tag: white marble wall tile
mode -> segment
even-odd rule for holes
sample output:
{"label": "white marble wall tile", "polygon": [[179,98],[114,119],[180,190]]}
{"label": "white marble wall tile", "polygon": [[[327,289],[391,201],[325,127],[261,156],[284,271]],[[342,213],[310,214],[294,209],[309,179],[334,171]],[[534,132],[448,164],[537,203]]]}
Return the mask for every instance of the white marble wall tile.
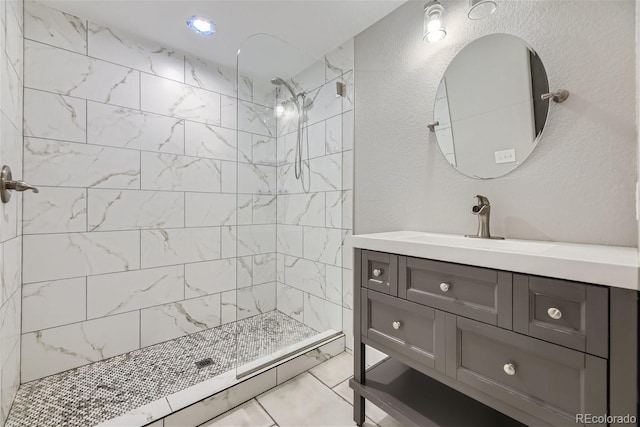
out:
{"label": "white marble wall tile", "polygon": [[[139,344],[139,312],[127,313],[25,334],[22,337],[22,362],[21,366],[22,383],[77,367],[89,363],[101,360],[137,349]],[[44,359],[48,363],[41,363]]]}
{"label": "white marble wall tile", "polygon": [[184,223],[184,194],[177,192],[167,192],[97,189],[88,189],[88,231],[122,230],[146,228],[161,228],[182,227]]}
{"label": "white marble wall tile", "polygon": [[186,227],[192,227],[215,226],[228,225],[235,225],[237,221],[236,212],[236,195],[232,194],[208,193],[185,193],[186,203]]}
{"label": "white marble wall tile", "polygon": [[138,189],[140,185],[140,153],[135,151],[84,144],[33,138],[25,138],[24,173],[24,180],[34,185],[66,187],[97,187]]}
{"label": "white marble wall tile", "polygon": [[237,194],[237,207],[238,213],[237,217],[239,225],[248,225],[253,224],[253,195],[247,194]]}
{"label": "white marble wall tile", "polygon": [[312,227],[304,227],[304,258],[332,265],[341,265],[342,257],[341,251],[343,234],[342,230],[336,229]]}
{"label": "white marble wall tile", "polygon": [[260,165],[245,163],[238,163],[238,192],[246,194],[274,194],[276,187],[276,166],[270,166]]}
{"label": "white marble wall tile", "polygon": [[275,282],[276,278],[276,253],[257,255],[253,256],[253,285],[257,285],[269,282]]}
{"label": "white marble wall tile", "polygon": [[352,234],[351,230],[346,230],[344,239],[343,248],[343,258],[342,265],[344,268],[353,269],[353,247],[349,243],[351,234]]}
{"label": "white marble wall tile", "polygon": [[127,107],[138,108],[140,104],[140,72],[124,67],[25,39],[25,87],[37,89]]}
{"label": "white marble wall tile", "polygon": [[312,91],[308,96],[313,100],[313,104],[307,111],[308,123],[316,123],[342,113],[342,97],[336,97],[336,80],[332,80],[319,88]]}
{"label": "white marble wall tile", "polygon": [[310,183],[311,191],[315,192],[320,191],[332,191],[342,189],[342,155],[338,153],[313,159],[311,159],[309,163],[310,175]]}
{"label": "white marble wall tile", "polygon": [[237,294],[238,320],[243,319],[271,311],[276,309],[276,286],[275,282],[274,282],[238,289]]}
{"label": "white marble wall tile", "polygon": [[342,189],[347,190],[353,189],[353,150],[349,150],[342,153]]}
{"label": "white marble wall tile", "polygon": [[343,210],[342,223],[342,227],[348,229],[353,229],[353,190],[343,191],[344,196],[343,199]]}
{"label": "white marble wall tile", "polygon": [[24,253],[23,266],[24,283],[36,282],[114,272],[133,270],[140,268],[140,236],[138,231],[123,231],[121,232],[79,233],[28,235],[23,236]]}
{"label": "white marble wall tile", "polygon": [[342,330],[345,335],[345,347],[350,350],[353,350],[354,341],[353,330],[353,312],[351,309],[343,308],[342,319]]}
{"label": "white marble wall tile", "polygon": [[141,270],[87,277],[87,319],[102,317],[181,300],[184,296],[184,284],[185,278],[184,265]]}
{"label": "white marble wall tile", "polygon": [[224,128],[207,124],[187,121],[186,128],[185,154],[191,156],[202,157],[233,161],[236,161],[238,156],[237,149],[237,131],[233,129]]}
{"label": "white marble wall tile", "polygon": [[343,139],[342,144],[343,150],[352,150],[354,145],[354,113],[353,109],[342,114],[342,125],[343,129],[342,134]]}
{"label": "white marble wall tile", "polygon": [[236,259],[233,258],[189,264],[185,264],[185,298],[192,298],[234,290],[236,287]]}
{"label": "white marble wall tile", "polygon": [[88,112],[87,142],[92,144],[175,154],[184,154],[184,123],[182,119],[163,116],[116,106],[89,101],[87,106]]}
{"label": "white marble wall tile", "polygon": [[211,159],[164,154],[141,152],[142,162],[142,189],[153,190],[191,191],[206,192],[219,192],[221,188],[221,166],[220,161]]}
{"label": "white marble wall tile", "polygon": [[165,418],[164,423],[165,427],[176,427],[193,426],[201,424],[235,407],[259,394],[264,392],[276,386],[276,369],[271,369],[225,390],[188,407],[180,411],[176,412]]}
{"label": "white marble wall tile", "polygon": [[29,136],[86,143],[87,106],[84,100],[26,88],[24,94],[24,130],[25,136]]}
{"label": "white marble wall tile", "polygon": [[40,3],[31,1],[26,1],[24,5],[24,24],[25,38],[44,43],[57,47],[83,54],[87,53],[87,30],[86,21],[74,16],[48,7]]}
{"label": "white marble wall tile", "polygon": [[182,118],[218,126],[221,124],[221,113],[220,94],[159,77],[143,73],[141,77],[141,106],[142,110],[169,116]]}
{"label": "white marble wall tile", "polygon": [[343,288],[342,301],[342,306],[349,309],[353,309],[353,299],[354,279],[353,270],[344,268],[342,270],[343,274],[342,281]]}
{"label": "white marble wall tile", "polygon": [[326,298],[325,285],[326,287],[326,265],[305,259],[287,256],[285,259],[285,283],[307,293],[311,293],[322,298]]}
{"label": "white marble wall tile", "polygon": [[22,334],[30,332],[83,321],[86,319],[86,277],[28,284],[23,286],[22,297]]}
{"label": "white marble wall tile", "polygon": [[146,230],[141,230],[141,262],[142,268],[155,267],[219,259],[221,254],[221,232],[219,227],[206,227],[204,228],[189,228]]}
{"label": "white marble wall tile", "polygon": [[251,286],[253,283],[253,256],[246,256],[237,258],[237,288]]}
{"label": "white marble wall tile", "polygon": [[221,161],[221,173],[222,177],[221,190],[224,193],[230,193],[235,194],[237,191],[237,179],[238,163],[234,162]]}
{"label": "white marble wall tile", "polygon": [[[236,97],[236,82],[237,78],[235,69],[208,62],[202,59],[187,55],[185,58],[185,66],[186,70],[185,79],[185,83],[232,97]],[[251,82],[241,79],[241,85],[240,98],[251,102],[251,87],[246,85]]]}
{"label": "white marble wall tile", "polygon": [[289,316],[298,321],[303,322],[303,292],[299,290],[281,283],[277,283],[277,310]]}
{"label": "white marble wall tile", "polygon": [[331,329],[338,331],[342,330],[342,308],[338,305],[317,297],[310,294],[305,294],[304,301],[304,323],[314,329],[321,332]]}
{"label": "white marble wall tile", "polygon": [[24,234],[74,232],[82,232],[86,231],[87,222],[86,189],[81,188],[40,187],[40,193],[36,196],[27,193],[24,198],[23,230]]}
{"label": "white marble wall tile", "polygon": [[21,77],[17,74],[9,60],[8,55],[2,54],[0,57],[0,71],[2,74],[0,81],[0,108],[16,129],[22,129],[23,123],[23,86]]}
{"label": "white marble wall tile", "polygon": [[184,83],[184,56],[178,52],[149,41],[143,42],[124,33],[89,21],[88,26],[88,54],[93,57],[116,63],[152,74],[179,81]]}
{"label": "white marble wall tile", "polygon": [[299,226],[281,225],[277,225],[277,249],[279,254],[284,254],[296,257],[303,257],[303,227]]}
{"label": "white marble wall tile", "polygon": [[268,165],[277,165],[276,150],[276,138],[259,135],[253,135],[252,142],[252,157],[254,163]]}
{"label": "white marble wall tile", "polygon": [[[273,108],[260,105],[241,100],[237,108],[237,125],[239,130],[256,134],[267,136],[276,136],[276,119],[274,113]],[[226,108],[231,108],[230,106]]]}
{"label": "white marble wall tile", "polygon": [[275,223],[270,225],[262,225],[238,226],[238,235],[237,239],[238,249],[238,256],[242,256],[260,254],[275,252],[276,246],[276,227]]}
{"label": "white marble wall tile", "polygon": [[9,357],[10,353],[14,346],[20,342],[21,318],[21,291],[19,288],[4,304],[0,309],[0,342],[2,342],[2,346],[0,349],[0,364],[5,364]]}
{"label": "white marble wall tile", "polygon": [[274,224],[276,221],[276,211],[277,201],[276,196],[266,195],[253,195],[253,224]]}
{"label": "white marble wall tile", "polygon": [[343,99],[343,111],[346,112],[353,110],[354,106],[354,75],[353,71],[349,71],[343,75],[342,80],[346,86],[346,90],[347,94]]}
{"label": "white marble wall tile", "polygon": [[302,91],[309,92],[319,87],[325,83],[325,69],[324,58],[315,61],[308,67],[296,75],[291,80],[297,90]]}
{"label": "white marble wall tile", "polygon": [[1,419],[5,420],[13,403],[14,398],[20,385],[20,346],[18,342],[17,345],[13,346],[11,351],[6,361],[2,366],[0,375],[1,379]]}
{"label": "white marble wall tile", "polygon": [[342,136],[343,127],[342,123],[343,119],[343,115],[338,115],[333,117],[326,120],[326,146],[325,144],[327,154],[337,153],[342,151],[342,143],[343,145]]}
{"label": "white marble wall tile", "polygon": [[279,195],[277,202],[278,224],[284,224],[296,225],[317,226],[322,227],[325,223],[325,193],[311,193],[307,194]]}
{"label": "white marble wall tile", "polygon": [[[237,113],[237,100],[235,96],[233,97],[221,95],[221,109],[220,114],[221,118],[220,122],[222,127],[236,129],[238,128]],[[247,129],[240,128],[241,131]]]}
{"label": "white marble wall tile", "polygon": [[220,308],[220,294],[216,294],[145,309],[141,310],[141,345],[144,347],[221,325]]}
{"label": "white marble wall tile", "polygon": [[354,69],[354,38],[351,38],[330,52],[325,56],[326,74],[326,81],[330,81],[346,72]]}
{"label": "white marble wall tile", "polygon": [[237,291],[233,290],[234,291],[228,291],[220,294],[221,296],[221,323],[225,324],[237,321],[237,306],[236,301]]}
{"label": "white marble wall tile", "polygon": [[2,272],[1,295],[0,302],[3,304],[19,289],[22,283],[22,238],[19,236],[5,242],[2,246],[0,253],[2,261]]}
{"label": "white marble wall tile", "polygon": [[221,258],[227,258],[236,257],[237,243],[237,226],[220,226],[221,234],[221,245],[222,249]]}
{"label": "white marble wall tile", "polygon": [[[24,50],[23,45],[24,41],[23,30],[20,24],[21,24],[19,20],[12,11],[10,11],[11,19],[6,20],[6,39],[5,46],[6,54],[10,63],[21,81],[23,77],[24,63],[24,56],[23,58]],[[19,9],[22,5],[22,2],[20,2]]]}
{"label": "white marble wall tile", "polygon": [[338,191],[326,192],[326,219],[325,226],[333,228],[342,228],[343,210],[344,199],[347,192]]}

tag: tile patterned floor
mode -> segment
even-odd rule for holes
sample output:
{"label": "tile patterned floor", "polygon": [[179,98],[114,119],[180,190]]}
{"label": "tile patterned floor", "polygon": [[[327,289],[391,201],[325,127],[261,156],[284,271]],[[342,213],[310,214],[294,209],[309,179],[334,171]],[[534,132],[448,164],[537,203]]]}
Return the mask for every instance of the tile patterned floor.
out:
{"label": "tile patterned floor", "polygon": [[[347,383],[353,372],[353,360],[351,354],[343,353],[259,396],[201,425],[200,427],[269,427],[273,426],[288,427],[318,426],[349,427],[355,426],[352,405],[353,393]],[[367,402],[366,409],[367,418],[364,427],[401,427],[397,421],[369,402]]]}
{"label": "tile patterned floor", "polygon": [[[260,315],[145,348],[24,384],[20,387],[5,427],[62,427],[91,426],[230,370],[237,366],[267,355],[274,351],[316,335],[317,331],[277,311]],[[204,368],[197,368],[195,362],[210,357],[214,363]]]}

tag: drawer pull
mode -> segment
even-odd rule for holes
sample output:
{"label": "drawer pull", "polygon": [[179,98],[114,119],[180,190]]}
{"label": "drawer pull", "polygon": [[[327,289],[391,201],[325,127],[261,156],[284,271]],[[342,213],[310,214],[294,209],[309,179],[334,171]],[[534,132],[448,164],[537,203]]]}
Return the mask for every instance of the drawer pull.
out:
{"label": "drawer pull", "polygon": [[399,321],[395,321],[392,323],[392,327],[397,330],[401,327],[401,322]]}
{"label": "drawer pull", "polygon": [[504,372],[508,375],[512,376],[515,375],[516,371],[515,365],[512,363],[508,363],[503,366],[503,368]]}
{"label": "drawer pull", "polygon": [[550,318],[557,320],[561,318],[562,317],[562,313],[559,309],[552,307],[553,308],[549,308],[547,312]]}
{"label": "drawer pull", "polygon": [[439,287],[442,292],[448,292],[450,289],[450,284],[444,282],[442,283],[441,283]]}
{"label": "drawer pull", "polygon": [[382,275],[383,274],[383,270],[381,269],[374,269],[373,272],[374,277],[378,277]]}

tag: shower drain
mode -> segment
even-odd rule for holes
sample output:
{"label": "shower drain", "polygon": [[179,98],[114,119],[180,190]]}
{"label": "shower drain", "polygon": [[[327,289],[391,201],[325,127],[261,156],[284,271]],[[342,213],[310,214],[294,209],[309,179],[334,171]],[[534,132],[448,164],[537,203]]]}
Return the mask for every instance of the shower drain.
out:
{"label": "shower drain", "polygon": [[203,368],[214,364],[213,360],[211,358],[207,358],[199,361],[195,362],[195,364],[198,369],[202,369]]}

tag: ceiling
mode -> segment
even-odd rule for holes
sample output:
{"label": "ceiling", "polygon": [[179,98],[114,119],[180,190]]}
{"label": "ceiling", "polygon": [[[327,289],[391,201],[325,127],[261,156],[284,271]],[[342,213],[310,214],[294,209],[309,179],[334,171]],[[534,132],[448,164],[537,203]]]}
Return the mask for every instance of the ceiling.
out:
{"label": "ceiling", "polygon": [[[223,65],[235,67],[237,51],[248,37],[257,33],[266,33],[276,36],[306,52],[312,57],[318,58],[360,32],[403,4],[407,0],[297,0],[281,1],[259,0],[214,0],[204,1],[182,0],[47,0],[46,4],[59,10],[157,42],[166,47],[174,48]],[[217,32],[213,37],[198,36],[186,27],[185,20],[193,15],[200,15],[214,20]]]}

